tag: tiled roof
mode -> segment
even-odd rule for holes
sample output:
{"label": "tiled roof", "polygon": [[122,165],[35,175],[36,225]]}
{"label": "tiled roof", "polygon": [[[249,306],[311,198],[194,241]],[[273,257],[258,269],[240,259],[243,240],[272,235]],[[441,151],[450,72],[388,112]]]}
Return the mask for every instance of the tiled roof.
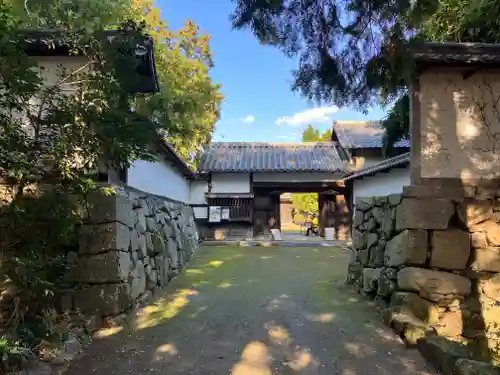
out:
{"label": "tiled roof", "polygon": [[[337,135],[341,146],[346,149],[369,148],[382,148],[383,144],[384,129],[383,129],[378,121],[335,121],[333,128]],[[409,147],[409,140],[402,140],[395,143],[394,147],[398,148]]]}
{"label": "tiled roof", "polygon": [[202,154],[198,170],[202,172],[283,172],[312,171],[331,172],[344,171],[347,163],[341,159],[337,150],[337,146],[332,142],[290,143],[243,143],[221,142],[211,144],[207,150]]}
{"label": "tiled roof", "polygon": [[347,181],[363,177],[387,170],[397,166],[408,164],[410,161],[410,152],[409,152],[384,160],[381,162],[362,169],[351,174],[344,178],[344,181]]}
{"label": "tiled roof", "polygon": [[425,42],[414,49],[413,53],[413,57],[418,63],[437,64],[466,64],[470,65],[481,64],[500,64],[500,44],[472,43],[438,42]]}

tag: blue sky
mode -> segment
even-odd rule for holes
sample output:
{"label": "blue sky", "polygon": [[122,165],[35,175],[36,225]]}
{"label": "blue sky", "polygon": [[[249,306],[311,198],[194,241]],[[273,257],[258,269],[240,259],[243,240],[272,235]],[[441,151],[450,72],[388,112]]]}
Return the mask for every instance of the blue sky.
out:
{"label": "blue sky", "polygon": [[297,61],[286,57],[277,49],[261,46],[249,30],[240,31],[232,30],[229,18],[234,6],[231,0],[156,0],[162,11],[163,16],[173,28],[181,28],[185,20],[190,19],[200,25],[201,31],[212,36],[211,47],[214,54],[215,67],[212,72],[213,80],[222,85],[222,90],[226,98],[222,108],[221,118],[216,127],[213,141],[246,141],[289,142],[300,141],[302,130],[310,123],[320,129],[325,130],[332,126],[333,120],[356,120],[367,119],[378,120],[384,113],[378,108],[372,109],[366,116],[352,108],[338,108],[328,105],[317,106],[291,91],[292,77],[291,70],[297,67]]}

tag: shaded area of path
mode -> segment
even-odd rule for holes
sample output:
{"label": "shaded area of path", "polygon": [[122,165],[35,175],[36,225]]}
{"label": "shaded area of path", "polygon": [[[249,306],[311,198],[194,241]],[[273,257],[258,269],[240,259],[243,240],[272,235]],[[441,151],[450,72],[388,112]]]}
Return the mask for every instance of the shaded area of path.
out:
{"label": "shaded area of path", "polygon": [[339,248],[259,247],[242,248],[226,246],[203,248],[183,274],[169,285],[157,301],[139,314],[134,326],[95,340],[85,355],[75,361],[66,374],[70,375],[159,374],[178,375],[182,374],[201,375],[221,374],[246,375],[295,374],[333,375],[433,374],[416,351],[405,349],[402,343],[374,317],[375,309],[343,284],[348,254]]}

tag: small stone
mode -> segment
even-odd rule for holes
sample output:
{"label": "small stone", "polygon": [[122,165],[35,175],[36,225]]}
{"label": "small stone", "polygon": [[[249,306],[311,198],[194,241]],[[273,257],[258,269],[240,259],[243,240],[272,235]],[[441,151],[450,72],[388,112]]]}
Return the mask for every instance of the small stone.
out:
{"label": "small stone", "polygon": [[361,263],[364,266],[368,265],[370,261],[370,249],[364,249],[359,251],[358,250],[357,255],[358,259]]}
{"label": "small stone", "polygon": [[393,207],[394,207],[400,204],[402,199],[402,194],[392,194],[387,197],[389,205]]}
{"label": "small stone", "polygon": [[378,281],[377,288],[377,293],[378,295],[386,298],[391,296],[395,291],[397,289],[397,285],[395,281],[388,278],[386,274],[382,273],[382,274]]}
{"label": "small stone", "polygon": [[97,225],[86,225],[82,226],[79,236],[79,252],[82,254],[88,254],[99,253],[111,250],[124,251],[128,251],[131,241],[129,228],[124,224],[116,222]]}
{"label": "small stone", "polygon": [[75,269],[74,273],[76,282],[87,283],[100,283],[121,282],[127,279],[129,273],[133,266],[129,253],[114,251],[110,251],[112,252],[97,254],[90,256],[81,257],[79,263],[79,267]]}
{"label": "small stone", "polygon": [[445,229],[448,227],[450,220],[454,213],[454,206],[452,202],[444,199],[426,199],[404,198],[401,202],[396,211],[396,230],[413,229]]}
{"label": "small stone", "polygon": [[428,325],[437,324],[440,318],[437,306],[431,302],[419,297],[416,293],[401,292],[397,292],[392,295],[390,304],[392,309],[396,309],[400,312],[410,313],[425,324]]}
{"label": "small stone", "polygon": [[156,232],[158,229],[157,222],[155,217],[148,217],[146,220],[146,227],[149,232]]}
{"label": "small stone", "polygon": [[148,256],[153,256],[155,255],[155,251],[153,243],[153,235],[149,232],[145,234],[146,242],[146,247]]}
{"label": "small stone", "polygon": [[103,319],[103,327],[106,328],[111,328],[120,327],[126,324],[128,320],[128,314],[124,313],[113,316],[108,316],[104,318]]}
{"label": "small stone", "polygon": [[358,211],[355,212],[353,219],[353,226],[357,228],[358,227],[363,223],[364,214],[363,212],[358,210]]}
{"label": "small stone", "polygon": [[474,248],[484,248],[488,247],[488,243],[486,237],[486,233],[476,232],[471,234],[471,246]]}
{"label": "small stone", "polygon": [[432,249],[430,261],[430,267],[452,270],[465,270],[470,254],[470,242],[469,233],[455,228],[444,231],[434,231],[431,236],[431,241]]}
{"label": "small stone", "polygon": [[433,326],[436,332],[439,336],[452,337],[457,337],[462,335],[463,329],[463,318],[462,314],[460,310],[450,311],[445,312],[441,318],[438,323]]}
{"label": "small stone", "polygon": [[154,252],[157,254],[165,254],[166,252],[166,245],[164,240],[158,233],[154,233],[156,234],[153,234],[153,244]]}
{"label": "small stone", "polygon": [[91,335],[93,333],[102,326],[102,321],[99,315],[90,315],[89,316],[85,316],[83,317],[83,321],[84,327],[87,333],[87,334]]}
{"label": "small stone", "polygon": [[467,227],[470,227],[477,224],[489,219],[493,215],[492,202],[489,200],[467,199],[462,203],[458,205],[457,212],[458,216],[463,224]]}
{"label": "small stone", "polygon": [[454,375],[456,361],[460,358],[471,358],[471,354],[467,347],[457,342],[448,340],[446,338],[438,336],[429,336],[417,341],[417,347],[419,351],[425,359],[432,363],[437,370],[446,375]]}
{"label": "small stone", "polygon": [[153,293],[149,290],[147,290],[147,291],[140,295],[138,299],[137,300],[142,307],[149,305],[153,299]]}
{"label": "small stone", "polygon": [[136,265],[130,274],[128,280],[130,284],[130,294],[131,298],[136,299],[140,295],[145,292],[147,280],[144,266],[142,262],[138,261]]}
{"label": "small stone", "polygon": [[490,246],[500,246],[500,224],[497,223],[492,221],[488,221],[481,224],[481,225],[486,234],[487,240]]}
{"label": "small stone", "polygon": [[455,375],[500,375],[500,368],[487,363],[473,360],[465,358],[459,358],[455,363]]}
{"label": "small stone", "polygon": [[25,375],[52,375],[53,373],[53,366],[47,363],[42,362],[37,359],[34,359],[29,361],[27,366],[25,370]]}
{"label": "small stone", "polygon": [[132,231],[131,234],[131,239],[130,250],[135,251],[139,250],[140,249],[139,240],[138,234],[134,231]]}
{"label": "small stone", "polygon": [[363,271],[363,291],[366,293],[370,293],[375,291],[377,287],[376,282],[380,276],[380,270],[376,271],[376,269],[372,268],[364,268]]}
{"label": "small stone", "polygon": [[403,265],[416,265],[425,264],[427,258],[428,248],[428,236],[427,231],[421,230],[405,230],[402,232],[387,243],[385,253],[385,265],[393,267]]}
{"label": "small stone", "polygon": [[354,230],[353,234],[352,245],[354,249],[358,250],[363,249],[367,247],[367,233],[359,231],[360,230]]}
{"label": "small stone", "polygon": [[359,262],[353,262],[348,265],[348,272],[346,280],[347,285],[348,284],[352,284],[357,283],[362,279],[363,267],[361,263]]}
{"label": "small stone", "polygon": [[378,234],[374,233],[368,233],[367,240],[367,247],[370,248],[374,247],[377,243],[379,239]]}
{"label": "small stone", "polygon": [[370,259],[369,263],[374,267],[382,267],[384,264],[384,255],[386,244],[384,240],[381,240],[377,245],[371,248],[370,253]]}
{"label": "small stone", "polygon": [[381,229],[383,233],[383,237],[387,239],[393,238],[392,237],[393,233],[395,229],[395,224],[396,212],[395,208],[391,208],[393,209],[387,209],[384,213],[384,214],[381,225]]}
{"label": "small stone", "polygon": [[374,230],[377,226],[377,224],[374,218],[370,218],[364,225],[364,230],[369,232]]}
{"label": "small stone", "polygon": [[374,205],[380,207],[385,206],[387,202],[387,196],[375,196],[374,199]]}
{"label": "small stone", "polygon": [[408,346],[413,346],[417,345],[418,340],[425,338],[429,333],[429,331],[424,328],[418,327],[407,326],[404,330],[403,335],[405,343]]}
{"label": "small stone", "polygon": [[500,302],[500,274],[498,273],[485,280],[480,280],[479,283],[481,289],[483,293],[491,299],[497,302]]}
{"label": "small stone", "polygon": [[138,236],[139,246],[139,250],[138,255],[139,253],[139,258],[142,259],[148,255],[147,247],[146,236],[142,234]]}
{"label": "small stone", "polygon": [[364,198],[358,198],[356,201],[356,210],[359,210],[365,212],[372,208],[374,205],[374,198],[372,197],[366,197],[368,198],[362,197]]}
{"label": "small stone", "polygon": [[473,258],[470,266],[471,270],[478,272],[484,271],[495,272],[500,272],[500,247],[487,247],[485,248],[478,248],[473,250]]}
{"label": "small stone", "polygon": [[174,269],[178,268],[180,264],[179,261],[179,257],[177,249],[177,244],[175,240],[171,238],[169,238],[167,246],[168,252],[168,254],[172,261],[172,265]]}
{"label": "small stone", "polygon": [[469,295],[471,291],[471,281],[467,278],[451,273],[413,267],[407,267],[398,272],[397,284],[400,289],[408,291],[415,291],[422,297],[431,301],[446,305],[450,303],[457,298],[460,298]]}

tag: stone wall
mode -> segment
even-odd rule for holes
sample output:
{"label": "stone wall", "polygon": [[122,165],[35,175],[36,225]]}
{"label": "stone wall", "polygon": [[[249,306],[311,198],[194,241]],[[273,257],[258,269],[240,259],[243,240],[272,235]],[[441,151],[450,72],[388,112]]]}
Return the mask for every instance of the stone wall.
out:
{"label": "stone wall", "polygon": [[63,310],[70,311],[80,310],[84,315],[93,317],[107,325],[117,317],[122,317],[136,310],[139,305],[148,303],[156,290],[164,286],[181,270],[198,248],[198,235],[191,206],[129,188],[124,188],[114,195],[95,194],[89,198],[86,223],[81,229],[78,251],[69,254],[74,266],[67,279],[73,286],[64,297],[62,303]]}
{"label": "stone wall", "polygon": [[355,285],[364,294],[375,298],[382,310],[385,322],[392,326],[410,343],[414,343],[423,336],[438,335],[463,340],[480,358],[496,356],[499,351],[500,335],[500,199],[475,196],[463,197],[444,194],[447,198],[433,197],[431,192],[425,196],[413,193],[419,188],[406,187],[402,195],[365,198],[357,202],[353,223],[353,244],[354,256],[349,266],[347,281]]}

